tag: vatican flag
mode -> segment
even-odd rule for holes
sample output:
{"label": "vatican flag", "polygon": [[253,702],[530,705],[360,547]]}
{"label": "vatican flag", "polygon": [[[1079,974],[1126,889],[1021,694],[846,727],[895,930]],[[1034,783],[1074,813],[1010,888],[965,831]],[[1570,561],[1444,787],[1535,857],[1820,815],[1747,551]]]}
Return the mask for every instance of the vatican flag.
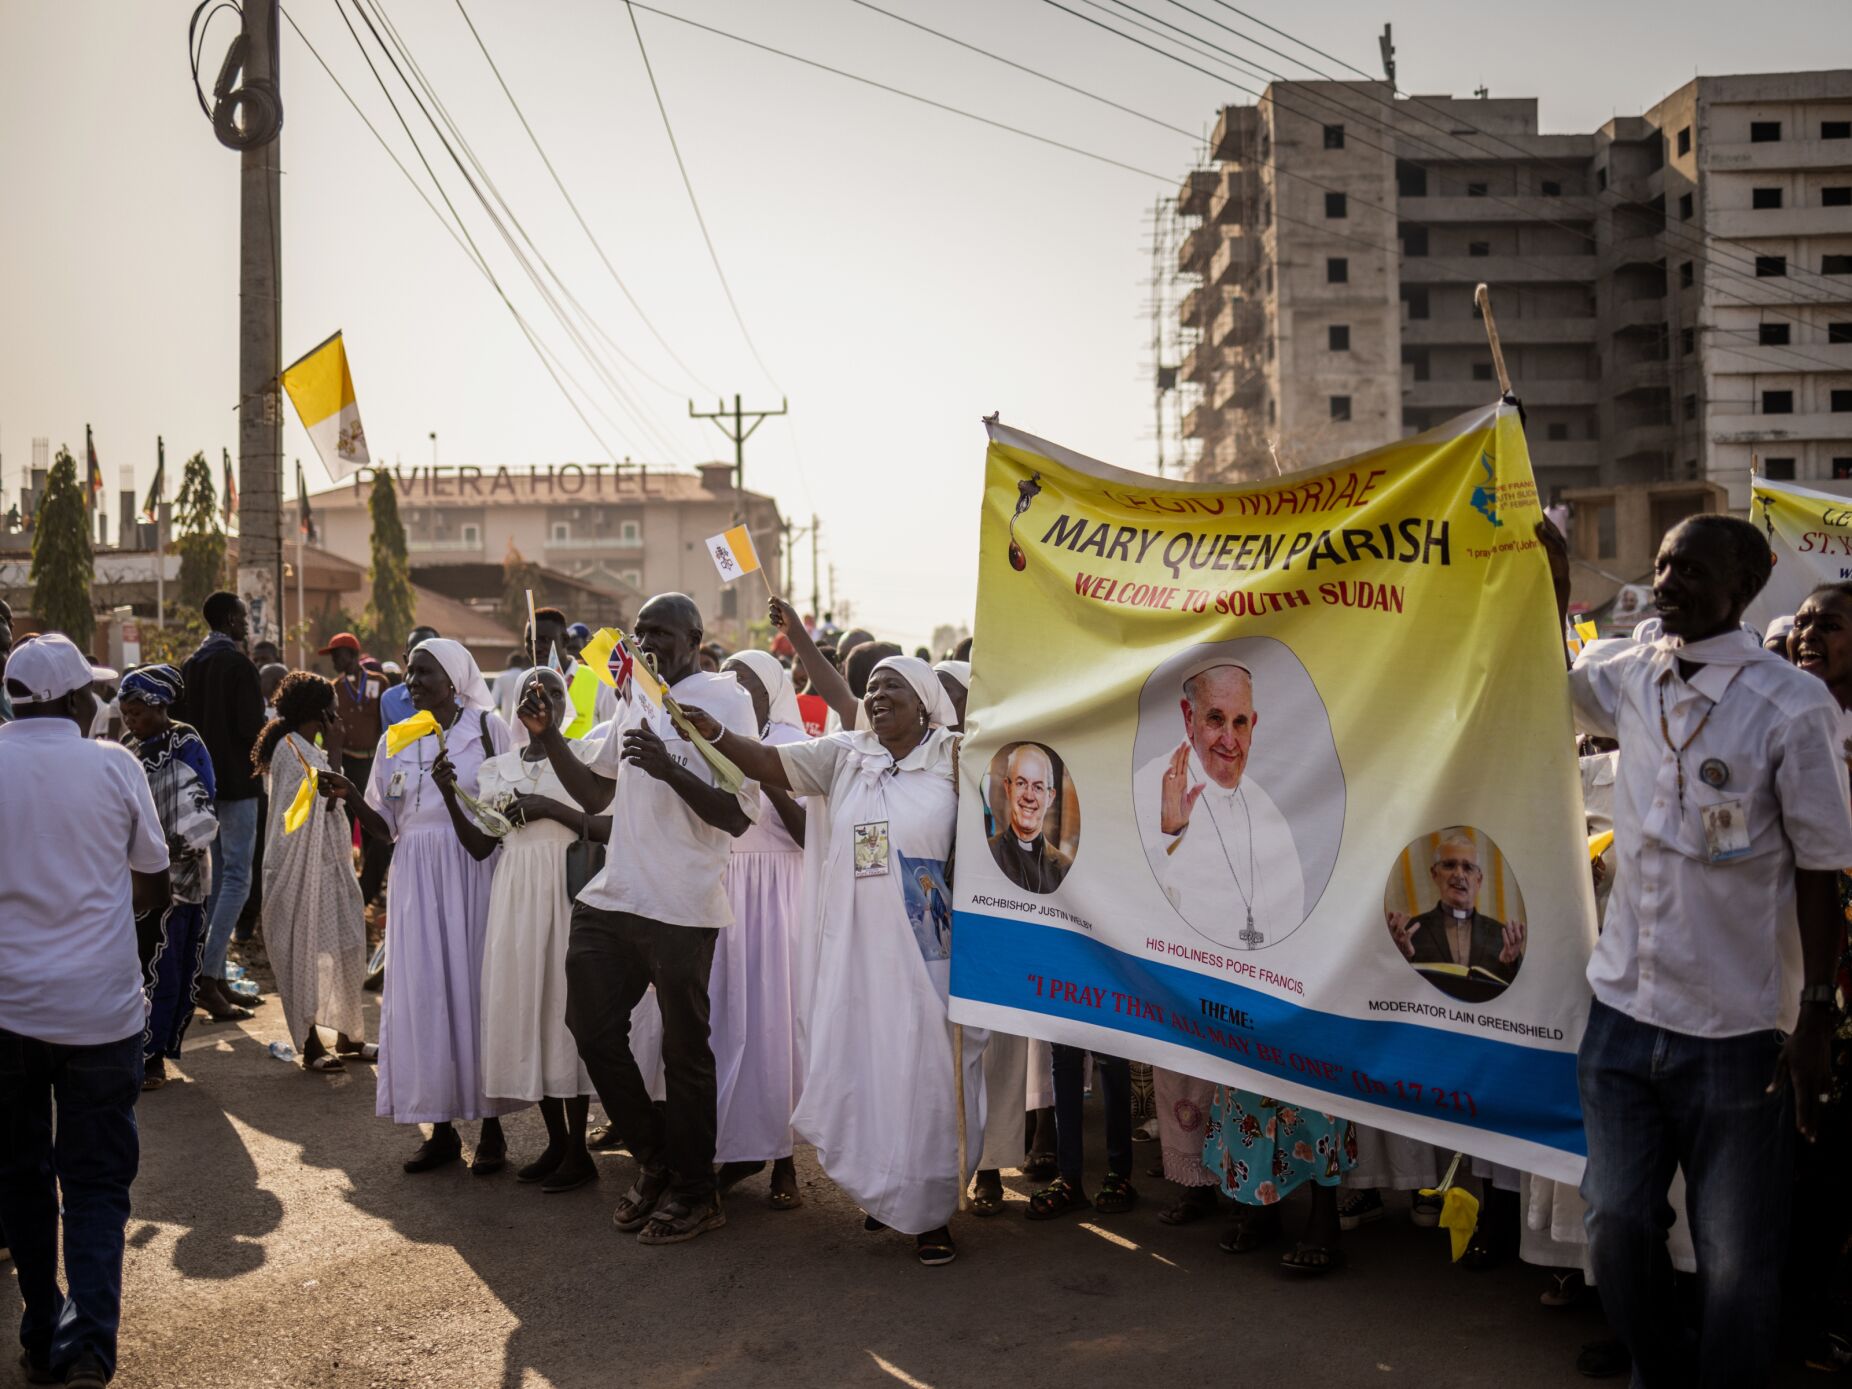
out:
{"label": "vatican flag", "polygon": [[283,370],[281,380],[326,469],[335,480],[343,479],[370,460],[340,331]]}
{"label": "vatican flag", "polygon": [[740,524],[719,535],[709,538],[705,544],[723,582],[728,582],[760,569],[760,563],[747,526]]}

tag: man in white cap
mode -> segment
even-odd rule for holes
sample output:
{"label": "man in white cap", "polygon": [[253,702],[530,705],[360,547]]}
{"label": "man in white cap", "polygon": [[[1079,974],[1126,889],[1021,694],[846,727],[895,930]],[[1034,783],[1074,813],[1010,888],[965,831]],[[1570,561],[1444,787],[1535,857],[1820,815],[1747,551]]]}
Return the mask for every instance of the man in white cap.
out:
{"label": "man in white cap", "polygon": [[[17,717],[0,728],[0,839],[21,870],[0,875],[0,1219],[14,1255],[25,1312],[20,1329],[29,1379],[102,1389],[115,1368],[125,1228],[139,1155],[134,1106],[141,1089],[145,1012],[134,915],[164,909],[169,899],[168,850],[146,778],[135,755],[118,744],[89,741],[84,735],[96,713],[95,670],[69,638],[53,633],[15,646],[5,665],[5,688]],[[60,1208],[67,1292],[58,1283]]]}
{"label": "man in white cap", "polygon": [[1245,775],[1258,719],[1251,671],[1225,659],[1208,659],[1185,671],[1180,688],[1184,738],[1168,756],[1145,767],[1140,780],[1159,779],[1157,838],[1164,857],[1157,876],[1169,900],[1195,929],[1230,949],[1257,950],[1294,930],[1305,917],[1303,871],[1291,828],[1267,792]]}

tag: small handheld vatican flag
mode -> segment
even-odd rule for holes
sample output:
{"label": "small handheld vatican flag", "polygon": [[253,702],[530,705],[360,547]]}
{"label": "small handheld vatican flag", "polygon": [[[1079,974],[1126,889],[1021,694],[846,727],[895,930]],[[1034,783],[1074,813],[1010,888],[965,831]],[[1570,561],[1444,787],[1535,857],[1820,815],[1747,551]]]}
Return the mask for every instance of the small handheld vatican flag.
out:
{"label": "small handheld vatican flag", "polygon": [[723,583],[729,583],[746,574],[756,571],[760,573],[770,595],[770,583],[762,568],[747,525],[743,523],[705,541],[706,547]]}
{"label": "small handheld vatican flag", "polygon": [[371,463],[340,331],[283,370],[280,379],[330,476],[338,481],[352,474],[358,467]]}

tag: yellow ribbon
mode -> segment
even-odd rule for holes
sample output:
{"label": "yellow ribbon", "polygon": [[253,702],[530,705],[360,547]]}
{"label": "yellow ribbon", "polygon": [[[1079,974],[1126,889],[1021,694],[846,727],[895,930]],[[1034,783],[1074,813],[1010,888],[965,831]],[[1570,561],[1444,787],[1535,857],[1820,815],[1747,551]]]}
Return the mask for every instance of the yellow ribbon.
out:
{"label": "yellow ribbon", "polygon": [[1443,1202],[1438,1224],[1450,1234],[1452,1260],[1457,1262],[1463,1255],[1476,1228],[1480,1204],[1477,1198],[1463,1188],[1452,1185],[1462,1156],[1456,1152],[1439,1188],[1422,1188],[1419,1193],[1424,1196],[1443,1196]]}
{"label": "yellow ribbon", "polygon": [[293,800],[284,815],[284,834],[293,834],[305,824],[313,809],[317,795],[318,777],[314,768],[307,768],[306,773]]}

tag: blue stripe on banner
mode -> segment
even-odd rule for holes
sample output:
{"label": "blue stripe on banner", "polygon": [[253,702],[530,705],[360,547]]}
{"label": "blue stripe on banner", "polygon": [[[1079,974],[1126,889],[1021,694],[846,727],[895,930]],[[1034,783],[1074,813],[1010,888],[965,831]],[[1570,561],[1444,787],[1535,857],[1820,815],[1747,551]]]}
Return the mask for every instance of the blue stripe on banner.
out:
{"label": "blue stripe on banner", "polygon": [[[953,996],[1099,1026],[1190,1048],[1264,1075],[1271,1071],[1312,1089],[1504,1135],[1586,1157],[1573,1054],[1396,1021],[1354,1018],[1315,1010],[1206,974],[1121,952],[1083,933],[962,910],[955,913],[950,989]],[[1473,1015],[1472,1005],[1448,1001],[1450,1007]]]}

